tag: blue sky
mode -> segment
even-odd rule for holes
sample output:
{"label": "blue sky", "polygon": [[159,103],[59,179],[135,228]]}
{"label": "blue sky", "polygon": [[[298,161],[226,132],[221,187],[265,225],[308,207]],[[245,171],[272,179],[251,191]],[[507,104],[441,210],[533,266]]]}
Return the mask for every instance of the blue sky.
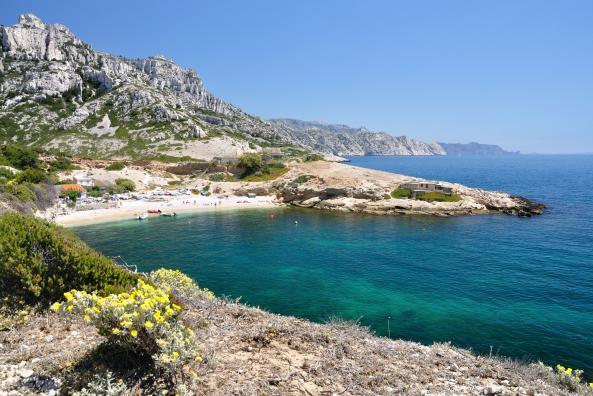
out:
{"label": "blue sky", "polygon": [[506,148],[524,152],[557,153],[593,152],[593,0],[534,1],[529,0],[463,1],[450,0],[388,1],[225,1],[170,0],[166,1],[59,1],[1,0],[0,24],[14,24],[21,13],[32,12],[47,22],[64,24],[95,48],[131,57],[142,57],[162,53],[182,65],[196,69],[210,91],[249,112],[266,118],[286,117],[346,124],[411,136],[428,141],[497,143]]}

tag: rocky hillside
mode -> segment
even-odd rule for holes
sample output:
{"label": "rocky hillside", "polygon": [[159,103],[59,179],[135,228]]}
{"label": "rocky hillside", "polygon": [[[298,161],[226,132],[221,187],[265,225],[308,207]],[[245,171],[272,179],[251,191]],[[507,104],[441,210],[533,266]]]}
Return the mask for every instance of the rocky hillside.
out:
{"label": "rocky hillside", "polygon": [[439,142],[438,144],[446,151],[447,155],[500,155],[519,154],[519,152],[512,152],[504,150],[500,146],[496,145],[484,144],[472,142],[466,144],[456,143],[443,143]]}
{"label": "rocky hillside", "polygon": [[26,14],[14,26],[0,26],[0,143],[19,143],[80,156],[98,158],[163,158],[169,156],[208,159],[215,157],[236,157],[245,152],[262,150],[274,146],[339,155],[425,155],[446,154],[442,147],[401,136],[373,132],[360,128],[283,119],[268,122],[244,112],[237,107],[218,98],[205,89],[203,82],[194,70],[183,68],[161,55],[142,59],[132,59],[97,51],[74,35],[67,27],[57,24],[46,24],[34,15]]}
{"label": "rocky hillside", "polygon": [[56,149],[80,156],[142,158],[164,156],[190,156],[195,158],[234,157],[246,151],[258,150],[269,146],[296,145],[288,132],[250,115],[216,97],[206,90],[202,81],[194,70],[182,68],[161,55],[142,59],[130,59],[95,50],[75,36],[67,27],[57,24],[46,24],[31,14],[20,16],[18,25],[0,27],[0,142],[22,143],[48,149]]}
{"label": "rocky hillside", "polygon": [[321,152],[340,156],[353,155],[445,155],[445,151],[439,144],[422,142],[405,136],[394,136],[387,133],[370,131],[365,128],[353,128],[345,125],[328,124],[290,119],[274,119],[269,122],[283,129],[288,129],[293,139],[306,146]]}

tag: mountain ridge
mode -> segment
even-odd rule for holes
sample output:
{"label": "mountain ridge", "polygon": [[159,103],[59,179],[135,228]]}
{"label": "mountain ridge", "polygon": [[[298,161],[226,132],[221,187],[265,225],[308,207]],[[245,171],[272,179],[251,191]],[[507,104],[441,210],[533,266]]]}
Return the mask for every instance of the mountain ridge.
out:
{"label": "mountain ridge", "polygon": [[266,120],[246,113],[238,107],[217,97],[205,88],[204,83],[195,70],[182,67],[160,54],[144,58],[129,58],[94,49],[61,24],[47,24],[32,14],[20,15],[17,25],[0,26],[0,143],[17,143],[52,151],[90,158],[129,158],[134,159],[182,157],[209,160],[216,158],[235,158],[246,152],[263,152],[274,146],[287,153],[312,151],[324,154],[330,159],[334,155],[443,155],[447,152],[439,143],[427,143],[405,136],[394,136],[388,133],[371,131],[363,127],[353,128],[346,125],[283,119]]}

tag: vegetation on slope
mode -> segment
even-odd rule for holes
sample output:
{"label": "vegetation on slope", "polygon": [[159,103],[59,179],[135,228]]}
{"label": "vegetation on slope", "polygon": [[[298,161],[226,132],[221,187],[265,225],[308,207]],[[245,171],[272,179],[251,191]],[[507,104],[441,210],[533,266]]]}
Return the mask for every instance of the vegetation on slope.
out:
{"label": "vegetation on slope", "polygon": [[31,303],[40,303],[44,305],[61,298],[65,292],[75,289],[104,294],[123,290],[135,284],[137,277],[119,268],[109,259],[94,251],[68,230],[21,214],[11,213],[0,216],[0,293],[19,297]]}
{"label": "vegetation on slope", "polygon": [[[339,320],[323,325],[272,314],[212,296],[179,271],[160,269],[140,278],[119,268],[62,228],[26,216],[10,214],[0,217],[0,276],[2,289],[8,299],[1,299],[0,306],[15,296],[26,296],[33,305],[56,297],[52,309],[58,312],[49,314],[45,308],[21,316],[0,335],[0,342],[10,347],[0,350],[0,391],[39,393],[49,390],[76,395],[191,394],[316,394],[332,393],[365,395],[384,394],[508,394],[593,395],[593,386],[583,383],[582,372],[559,366],[553,369],[539,364],[527,365],[505,360],[479,356],[443,343],[430,346],[375,337],[360,326]],[[32,280],[40,280],[38,290]],[[12,227],[20,231],[10,234]],[[0,308],[0,315],[9,312]]]}

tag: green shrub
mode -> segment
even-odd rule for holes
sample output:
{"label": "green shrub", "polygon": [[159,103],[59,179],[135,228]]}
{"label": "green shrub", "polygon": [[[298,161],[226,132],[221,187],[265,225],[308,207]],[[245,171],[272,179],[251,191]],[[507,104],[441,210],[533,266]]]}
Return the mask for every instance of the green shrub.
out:
{"label": "green shrub", "polygon": [[170,186],[178,186],[182,184],[183,182],[180,180],[171,180],[166,183]]}
{"label": "green shrub", "polygon": [[78,197],[78,191],[71,190],[67,190],[62,192],[62,196],[68,197],[71,202],[76,202]]}
{"label": "green shrub", "polygon": [[225,180],[225,174],[223,173],[216,173],[208,176],[208,178],[210,181],[217,182],[221,182]]}
{"label": "green shrub", "polygon": [[18,183],[28,183],[37,184],[43,182],[47,178],[47,174],[43,171],[39,169],[28,168],[20,172],[16,175],[15,180]]}
{"label": "green shrub", "polygon": [[310,176],[306,175],[301,175],[291,181],[291,183],[296,184],[302,184],[306,182],[310,179]]}
{"label": "green shrub", "polygon": [[412,196],[412,192],[410,189],[404,188],[399,188],[397,189],[392,191],[391,193],[391,197],[396,198],[411,198]]}
{"label": "green shrub", "polygon": [[107,166],[105,169],[109,171],[117,171],[122,170],[126,167],[125,163],[121,162],[116,162]]}
{"label": "green shrub", "polygon": [[50,164],[50,171],[61,171],[72,170],[73,166],[71,160],[65,157],[58,157],[57,159]]}
{"label": "green shrub", "polygon": [[9,184],[5,186],[5,191],[13,195],[23,202],[32,202],[36,200],[36,195],[27,185],[23,184]]}
{"label": "green shrub", "polygon": [[281,169],[286,168],[286,165],[284,163],[280,162],[271,162],[266,166],[269,168]]}
{"label": "green shrub", "polygon": [[129,391],[125,383],[121,379],[117,380],[114,377],[112,372],[107,371],[104,373],[95,375],[93,380],[86,385],[81,391],[73,393],[73,396],[119,396],[125,394]]}
{"label": "green shrub", "polygon": [[245,174],[251,174],[263,168],[263,163],[262,159],[260,155],[255,153],[246,153],[240,156],[238,163],[238,166],[243,169]]}
{"label": "green shrub", "polygon": [[461,196],[455,194],[449,195],[439,192],[425,192],[427,193],[418,194],[416,199],[431,202],[457,202],[461,200]]}
{"label": "green shrub", "polygon": [[0,217],[0,293],[5,294],[17,295],[32,303],[37,302],[44,304],[61,297],[65,291],[73,289],[92,291],[96,290],[101,294],[123,290],[136,283],[137,276],[118,267],[109,259],[94,251],[68,230],[28,216],[17,214],[5,214]]}
{"label": "green shrub", "polygon": [[0,167],[0,181],[6,181],[15,178],[15,172],[14,174],[11,170],[4,167]]}
{"label": "green shrub", "polygon": [[14,145],[7,145],[2,147],[1,151],[4,158],[13,166],[19,169],[38,168],[39,164],[38,153],[34,150],[30,148]]}
{"label": "green shrub", "polygon": [[132,180],[123,178],[119,178],[115,180],[116,185],[124,189],[124,191],[129,192],[133,191],[137,188],[135,184]]}
{"label": "green shrub", "polygon": [[306,157],[305,161],[307,162],[320,161],[324,160],[324,159],[323,155],[317,154],[308,154]]}

